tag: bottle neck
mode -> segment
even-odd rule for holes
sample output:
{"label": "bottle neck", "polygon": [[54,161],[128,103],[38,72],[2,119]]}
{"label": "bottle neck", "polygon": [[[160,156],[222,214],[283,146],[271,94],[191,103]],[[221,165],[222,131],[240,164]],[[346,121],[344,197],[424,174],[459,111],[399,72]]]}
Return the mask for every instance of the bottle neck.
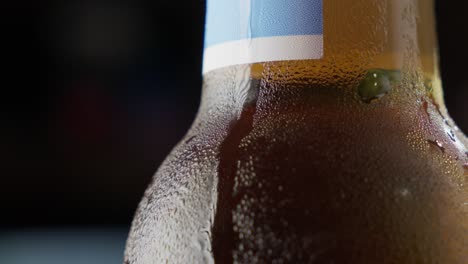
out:
{"label": "bottle neck", "polygon": [[204,61],[204,77],[207,88],[227,77],[242,83],[252,79],[266,79],[283,83],[298,80],[312,80],[311,83],[342,87],[344,89],[360,89],[367,78],[371,81],[385,70],[385,77],[399,87],[393,92],[404,93],[412,93],[429,96],[445,111],[442,91],[438,68],[438,55],[435,28],[433,0],[326,0],[298,0],[294,3],[285,0],[267,1],[240,1],[234,5],[232,0],[208,0],[208,9]]}

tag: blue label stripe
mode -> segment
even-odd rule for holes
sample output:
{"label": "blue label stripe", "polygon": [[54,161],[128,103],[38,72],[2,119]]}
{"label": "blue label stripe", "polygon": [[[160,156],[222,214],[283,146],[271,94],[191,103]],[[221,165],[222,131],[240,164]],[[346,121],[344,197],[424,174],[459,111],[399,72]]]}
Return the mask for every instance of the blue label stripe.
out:
{"label": "blue label stripe", "polygon": [[207,9],[205,40],[205,48],[221,43],[239,40],[269,37],[303,35],[323,35],[323,29],[322,0],[208,0]]}

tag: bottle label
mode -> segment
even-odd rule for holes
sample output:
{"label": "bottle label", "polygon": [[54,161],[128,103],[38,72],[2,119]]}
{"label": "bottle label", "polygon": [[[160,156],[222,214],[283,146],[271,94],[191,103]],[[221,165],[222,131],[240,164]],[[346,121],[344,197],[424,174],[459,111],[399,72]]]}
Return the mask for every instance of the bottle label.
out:
{"label": "bottle label", "polygon": [[203,67],[203,74],[216,69],[234,65],[274,61],[320,59],[323,55],[323,17],[322,0],[207,0],[207,10]]}

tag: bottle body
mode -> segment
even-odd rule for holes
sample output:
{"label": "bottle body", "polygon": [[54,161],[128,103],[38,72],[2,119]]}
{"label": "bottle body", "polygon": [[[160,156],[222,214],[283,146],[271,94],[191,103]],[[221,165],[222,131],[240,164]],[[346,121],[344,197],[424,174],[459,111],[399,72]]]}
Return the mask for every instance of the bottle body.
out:
{"label": "bottle body", "polygon": [[[426,4],[420,4],[418,9],[412,9],[419,1],[401,0],[398,6],[385,1],[331,1],[324,5],[324,56],[319,60],[290,61],[237,65],[205,73],[202,103],[197,117],[191,129],[159,169],[139,206],[127,244],[126,263],[373,263],[466,263],[468,259],[468,189],[467,185],[468,157],[466,137],[456,127],[444,108],[436,66],[436,58],[427,43],[416,39],[431,39],[432,33],[425,34],[412,24],[417,11],[424,20]],[[335,17],[356,16],[355,11],[367,6],[366,12],[380,10],[375,16],[357,17],[354,21],[363,25],[373,25],[374,31],[365,33],[352,32],[359,26],[329,19]],[[409,17],[405,20],[389,31],[388,21],[403,14]],[[351,10],[333,8],[340,5],[348,6]]]}
{"label": "bottle body", "polygon": [[[396,106],[389,96],[372,105],[348,99],[351,95],[338,88],[282,84],[272,91],[272,87],[265,87],[260,83],[250,88],[245,98],[251,98],[240,107],[214,104],[207,106],[206,112],[201,113],[192,130],[159,171],[153,184],[148,190],[140,207],[141,220],[137,218],[134,224],[134,236],[129,253],[148,255],[146,261],[128,263],[162,263],[166,260],[175,263],[209,263],[214,260],[221,263],[336,263],[465,263],[468,256],[466,251],[468,218],[466,176],[466,155],[461,147],[462,134],[453,135],[430,98],[420,98],[421,103],[405,105],[400,101]],[[226,97],[244,94],[240,87],[233,87],[232,94],[226,93]],[[285,96],[284,100],[275,100]]]}

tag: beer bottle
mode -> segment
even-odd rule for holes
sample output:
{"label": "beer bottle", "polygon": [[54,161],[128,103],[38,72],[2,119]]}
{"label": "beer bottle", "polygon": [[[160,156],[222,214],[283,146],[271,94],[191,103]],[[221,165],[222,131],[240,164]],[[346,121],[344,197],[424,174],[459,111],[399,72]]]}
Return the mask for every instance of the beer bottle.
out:
{"label": "beer bottle", "polygon": [[467,139],[450,118],[444,104],[438,65],[433,0],[208,0],[203,68],[204,85],[200,109],[191,129],[160,167],[139,205],[127,243],[125,258],[126,264],[177,263],[288,263],[343,264],[424,264],[429,263],[468,264],[468,162]]}

